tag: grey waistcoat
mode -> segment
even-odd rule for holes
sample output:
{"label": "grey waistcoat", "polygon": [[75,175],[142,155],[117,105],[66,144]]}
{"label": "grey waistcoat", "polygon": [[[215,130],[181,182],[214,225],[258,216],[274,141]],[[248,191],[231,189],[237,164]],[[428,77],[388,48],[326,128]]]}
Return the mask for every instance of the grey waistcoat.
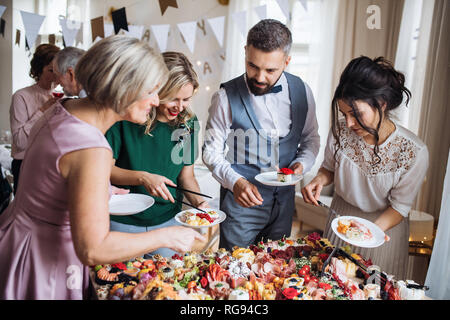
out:
{"label": "grey waistcoat", "polygon": [[291,103],[291,112],[292,122],[289,134],[281,139],[272,139],[261,127],[251,103],[251,99],[243,75],[220,85],[225,89],[231,109],[232,117],[231,133],[227,138],[227,144],[229,148],[226,157],[235,171],[260,188],[267,188],[256,181],[254,178],[259,173],[272,169],[277,165],[281,168],[287,167],[297,157],[297,149],[301,142],[301,137],[308,109],[305,86],[303,82],[300,78],[285,72],[289,88],[289,95]]}

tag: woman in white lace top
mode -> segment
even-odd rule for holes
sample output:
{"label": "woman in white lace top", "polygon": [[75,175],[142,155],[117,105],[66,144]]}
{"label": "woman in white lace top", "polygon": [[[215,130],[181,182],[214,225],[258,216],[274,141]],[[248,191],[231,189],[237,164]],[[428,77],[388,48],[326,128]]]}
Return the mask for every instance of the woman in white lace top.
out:
{"label": "woman in white lace top", "polygon": [[[369,258],[384,271],[395,276],[399,279],[405,279],[407,270],[409,227],[408,215],[415,198],[421,186],[428,167],[428,151],[426,145],[414,134],[390,119],[389,112],[400,105],[405,93],[408,104],[411,93],[404,86],[404,76],[393,68],[391,64],[382,58],[372,59],[364,56],[351,61],[342,74],[332,102],[332,128],[329,134],[323,163],[316,177],[301,191],[306,202],[316,205],[323,187],[335,183],[335,192],[331,206],[337,214],[362,217],[374,222],[386,233],[388,241],[380,247],[373,249],[352,248],[354,252],[360,253],[364,258]],[[331,228],[331,222],[335,217],[330,214],[324,234],[334,245],[342,246],[347,245],[335,235]],[[339,119],[339,114],[343,114],[345,119]]]}

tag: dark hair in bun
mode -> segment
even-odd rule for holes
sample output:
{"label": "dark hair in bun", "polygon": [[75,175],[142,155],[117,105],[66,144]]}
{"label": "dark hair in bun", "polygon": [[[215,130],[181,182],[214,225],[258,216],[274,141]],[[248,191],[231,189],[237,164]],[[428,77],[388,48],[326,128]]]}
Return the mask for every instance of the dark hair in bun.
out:
{"label": "dark hair in bun", "polygon": [[44,67],[50,64],[55,56],[60,50],[57,46],[50,44],[42,44],[37,47],[30,63],[30,69],[29,74],[35,81],[39,81],[40,78],[43,72]]}
{"label": "dark hair in bun", "polygon": [[[340,147],[339,139],[340,133],[338,100],[342,100],[347,104],[352,107],[356,120],[361,127],[375,137],[375,141],[374,154],[378,159],[375,164],[381,160],[378,154],[379,131],[383,117],[388,117],[390,111],[395,109],[401,105],[405,94],[407,106],[411,97],[411,93],[405,86],[405,76],[401,73],[395,70],[391,62],[387,61],[384,57],[379,57],[374,59],[364,56],[352,60],[347,66],[341,75],[339,84],[336,88],[332,102],[332,131],[337,144],[336,153]],[[376,129],[370,128],[363,124],[355,104],[359,100],[365,102],[377,111],[380,119]],[[385,106],[385,110],[383,112],[383,106]]]}

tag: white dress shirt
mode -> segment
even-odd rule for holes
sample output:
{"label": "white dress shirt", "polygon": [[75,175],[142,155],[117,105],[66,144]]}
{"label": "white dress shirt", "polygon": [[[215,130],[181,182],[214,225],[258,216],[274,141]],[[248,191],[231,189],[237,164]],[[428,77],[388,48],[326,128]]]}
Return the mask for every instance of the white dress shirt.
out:
{"label": "white dress shirt", "polygon": [[[235,182],[243,176],[233,170],[230,162],[226,160],[226,141],[228,136],[231,131],[232,121],[231,108],[229,104],[225,89],[222,88],[213,95],[211,105],[209,109],[209,117],[206,128],[206,134],[203,149],[203,160],[205,164],[210,170],[217,181],[225,188],[232,190]],[[253,95],[247,86],[251,99],[251,103],[262,129],[269,133],[276,134],[280,138],[287,136],[290,131],[292,122],[291,107],[287,77],[283,74],[275,85],[282,85],[282,91],[258,96]],[[301,144],[297,151],[297,157],[289,166],[299,162],[304,166],[303,174],[311,169],[314,163],[320,147],[320,138],[318,134],[318,125],[316,115],[316,108],[314,98],[310,87],[305,83],[308,107],[308,111],[302,133]]]}

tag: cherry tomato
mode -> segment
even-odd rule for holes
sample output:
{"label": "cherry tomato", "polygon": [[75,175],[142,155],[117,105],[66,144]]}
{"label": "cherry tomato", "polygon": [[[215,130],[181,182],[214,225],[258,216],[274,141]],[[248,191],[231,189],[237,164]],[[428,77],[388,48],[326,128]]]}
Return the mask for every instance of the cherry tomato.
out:
{"label": "cherry tomato", "polygon": [[307,274],[303,276],[304,280],[304,283],[307,284],[310,282],[311,278],[311,276]]}
{"label": "cherry tomato", "polygon": [[299,271],[298,274],[301,276],[309,275],[310,273],[310,266],[308,265],[303,266]]}
{"label": "cherry tomato", "polygon": [[317,277],[311,276],[310,278],[310,282],[311,281],[318,283],[319,283],[319,281]]}
{"label": "cherry tomato", "polygon": [[325,290],[328,290],[332,288],[333,287],[329,284],[325,283],[320,282],[322,283],[319,283],[319,288],[321,288]]}
{"label": "cherry tomato", "polygon": [[304,268],[309,275],[311,269],[309,265],[305,265],[302,267],[303,270]]}

